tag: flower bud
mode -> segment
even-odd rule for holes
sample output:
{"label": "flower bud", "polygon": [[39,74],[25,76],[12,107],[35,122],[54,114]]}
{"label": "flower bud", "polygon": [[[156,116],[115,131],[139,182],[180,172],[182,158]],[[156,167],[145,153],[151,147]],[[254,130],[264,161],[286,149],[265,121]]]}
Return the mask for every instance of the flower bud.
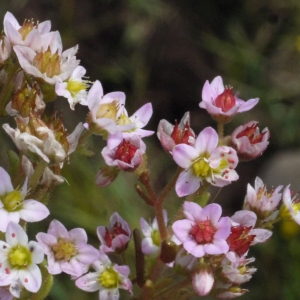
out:
{"label": "flower bud", "polygon": [[96,184],[100,187],[104,187],[110,185],[117,177],[120,171],[121,170],[117,167],[106,166],[106,167],[100,169],[96,176]]}
{"label": "flower bud", "polygon": [[232,147],[236,149],[240,160],[249,160],[254,159],[260,156],[264,152],[267,147],[269,143],[270,132],[269,132],[268,128],[263,129],[262,133],[259,133],[258,122],[252,121],[240,126],[233,131],[231,138]]}
{"label": "flower bud", "polygon": [[201,266],[200,269],[195,272],[192,273],[192,282],[194,289],[198,295],[203,296],[208,295],[212,289],[214,283],[214,279],[213,272],[211,268],[206,266]]}
{"label": "flower bud", "polygon": [[194,131],[190,127],[190,115],[187,111],[182,118],[179,124],[175,120],[175,125],[173,125],[164,119],[160,121],[158,128],[157,135],[164,149],[168,152],[172,152],[173,148],[178,144],[183,144],[193,145],[195,141],[195,135]]}

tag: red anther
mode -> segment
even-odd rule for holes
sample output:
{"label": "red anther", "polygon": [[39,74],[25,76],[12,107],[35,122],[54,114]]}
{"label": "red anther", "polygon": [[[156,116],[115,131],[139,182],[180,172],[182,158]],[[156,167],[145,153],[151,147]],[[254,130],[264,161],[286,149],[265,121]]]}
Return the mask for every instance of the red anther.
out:
{"label": "red anther", "polygon": [[227,159],[229,163],[233,164],[234,162],[234,160],[230,158]]}
{"label": "red anther", "polygon": [[12,237],[14,238],[16,236],[15,233],[12,233]]}

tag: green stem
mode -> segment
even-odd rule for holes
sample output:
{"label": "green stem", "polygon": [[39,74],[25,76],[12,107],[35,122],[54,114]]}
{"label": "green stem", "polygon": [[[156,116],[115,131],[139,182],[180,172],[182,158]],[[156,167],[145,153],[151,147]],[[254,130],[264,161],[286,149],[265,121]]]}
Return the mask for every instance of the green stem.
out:
{"label": "green stem", "polygon": [[37,165],[34,171],[34,173],[30,179],[29,184],[29,188],[33,191],[35,190],[36,186],[37,186],[40,179],[43,174],[44,171],[47,165],[47,162],[40,160],[40,161]]}
{"label": "green stem", "polygon": [[217,127],[218,131],[219,143],[222,143],[222,140],[224,136],[224,123],[220,122],[218,122],[217,125],[218,129]]}
{"label": "green stem", "polygon": [[167,239],[167,231],[163,215],[163,211],[162,204],[157,197],[150,183],[150,181],[149,170],[146,170],[141,174],[139,178],[141,182],[145,187],[151,199],[154,206],[155,213],[157,221],[160,234],[162,241]]}
{"label": "green stem", "polygon": [[276,223],[277,223],[283,219],[280,216],[275,219],[264,224],[257,224],[259,225],[254,227],[256,228],[263,228],[270,229],[270,227],[271,227]]}

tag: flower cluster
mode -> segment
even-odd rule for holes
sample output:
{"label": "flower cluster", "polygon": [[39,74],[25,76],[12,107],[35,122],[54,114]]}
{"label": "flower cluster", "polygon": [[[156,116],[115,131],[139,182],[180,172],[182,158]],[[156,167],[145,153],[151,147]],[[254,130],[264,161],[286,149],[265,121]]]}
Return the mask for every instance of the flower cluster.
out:
{"label": "flower cluster", "polygon": [[[120,288],[131,295],[136,291],[133,299],[170,299],[181,295],[185,299],[208,295],[221,299],[235,298],[248,291],[240,286],[250,280],[257,269],[251,265],[256,259],[248,256],[250,247],[265,242],[271,237],[274,224],[280,221],[294,222],[300,226],[300,206],[299,196],[290,190],[290,186],[279,186],[268,191],[267,187],[258,176],[255,180],[254,187],[248,184],[243,207],[231,216],[223,216],[223,207],[212,200],[207,190],[227,186],[239,179],[237,168],[239,162],[252,160],[262,155],[269,143],[270,133],[267,127],[260,132],[257,121],[251,121],[238,127],[226,136],[224,126],[238,114],[251,110],[260,99],[240,100],[231,86],[225,86],[220,75],[204,84],[200,105],[217,123],[217,131],[212,127],[203,128],[198,134],[191,128],[190,112],[185,112],[180,122],[173,125],[164,119],[158,123],[157,136],[169,159],[178,167],[172,178],[158,195],[151,182],[146,143],[144,138],[153,135],[154,131],[145,129],[153,113],[152,103],[146,103],[133,114],[129,114],[125,106],[126,96],[122,91],[104,93],[102,85],[98,79],[92,82],[85,77],[86,71],[76,57],[78,45],[64,51],[59,31],[51,31],[51,21],[37,22],[25,20],[22,26],[9,11],[4,17],[4,32],[0,39],[0,69],[1,85],[0,116],[10,116],[15,122],[15,126],[7,122],[2,127],[15,144],[18,152],[9,151],[9,174],[0,166],[0,299],[44,299],[51,288],[53,275],[67,273],[79,289],[89,292],[99,291],[99,300],[116,300],[120,298]],[[105,164],[96,175],[96,184],[101,187],[111,184],[122,171],[134,174],[137,179],[135,189],[141,198],[155,213],[153,221],[140,218],[140,229],[131,230],[130,225],[116,211],[110,216],[109,225],[99,225],[95,231],[100,243],[98,249],[88,243],[88,237],[84,228],[75,228],[68,231],[60,221],[52,219],[47,232],[37,232],[36,241],[28,241],[26,230],[29,223],[42,221],[50,215],[47,205],[55,185],[62,184],[66,180],[60,175],[65,163],[71,161],[70,155],[78,149],[83,154],[91,154],[85,140],[91,135],[100,136],[106,143],[100,151]],[[87,111],[86,120],[79,123],[71,134],[67,133],[64,123],[63,115],[53,111],[49,113],[46,107],[58,96],[66,98],[71,110],[75,110],[77,104],[85,106]],[[168,218],[165,202],[173,189],[179,197],[186,197],[174,217]],[[135,250],[135,263],[126,264],[126,254],[131,250],[130,241]]]}

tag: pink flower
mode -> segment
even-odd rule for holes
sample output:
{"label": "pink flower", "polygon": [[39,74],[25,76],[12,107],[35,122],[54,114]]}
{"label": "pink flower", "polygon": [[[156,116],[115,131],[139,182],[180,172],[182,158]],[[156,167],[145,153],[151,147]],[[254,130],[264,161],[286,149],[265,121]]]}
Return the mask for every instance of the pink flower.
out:
{"label": "pink flower", "polygon": [[197,191],[204,180],[215,186],[223,187],[238,179],[238,175],[234,169],[237,165],[238,159],[236,152],[233,148],[225,146],[218,146],[218,136],[215,130],[210,127],[208,127],[202,130],[196,139],[194,146],[183,144],[176,145],[172,152],[173,158],[177,164],[185,170],[180,175],[177,180],[175,188],[178,196],[181,197],[191,194]]}
{"label": "pink flower", "polygon": [[[101,153],[107,165],[114,167],[118,167],[122,170],[126,171],[127,170],[132,171],[136,169],[142,162],[143,158],[143,154],[145,153],[146,149],[146,145],[138,135],[134,135],[123,139],[121,141],[115,148],[111,149],[108,146],[103,149]],[[108,136],[108,142],[109,143],[111,136]]]}
{"label": "pink flower", "polygon": [[175,221],[172,227],[176,237],[183,246],[187,252],[197,257],[202,257],[206,254],[216,255],[225,253],[230,249],[226,241],[226,240],[230,233],[230,219],[227,217],[221,217],[222,209],[220,205],[216,204],[210,204],[202,209],[198,204],[191,202],[184,202],[184,212],[186,219]]}
{"label": "pink flower", "polygon": [[262,243],[266,241],[272,234],[272,232],[268,230],[259,228],[254,228],[257,220],[257,216],[254,212],[246,210],[242,210],[236,212],[231,218],[231,232],[227,240],[228,245],[229,243],[229,250],[234,252],[241,256],[248,252],[250,245],[254,245],[258,243]]}
{"label": "pink flower", "polygon": [[100,253],[100,258],[93,263],[92,265],[96,272],[91,272],[77,279],[75,283],[77,287],[85,291],[90,292],[94,292],[99,290],[99,300],[105,299],[106,300],[118,300],[120,295],[119,294],[119,288],[126,290],[132,295],[132,283],[128,278],[130,271],[129,267],[126,265],[120,266],[116,264],[113,265],[108,256],[103,253]]}
{"label": "pink flower", "polygon": [[232,88],[223,85],[222,77],[218,76],[213,79],[210,84],[207,80],[205,83],[202,92],[202,100],[199,105],[202,108],[206,109],[211,116],[215,119],[219,121],[224,123],[229,122],[233,118],[235,114],[247,111],[251,109],[258,103],[259,99],[257,98],[251,99],[245,102],[232,93]]}
{"label": "pink flower", "polygon": [[43,204],[33,199],[23,200],[26,196],[27,192],[27,183],[28,179],[26,179],[21,190],[15,189],[13,188],[10,176],[1,166],[0,169],[0,231],[5,232],[10,221],[17,223],[22,219],[27,222],[36,222],[40,221],[44,219],[49,215],[49,211],[47,207]]}
{"label": "pink flower", "polygon": [[80,276],[88,270],[90,264],[92,264],[95,260],[99,258],[99,252],[93,247],[87,244],[87,235],[83,228],[77,228],[73,229],[68,232],[64,225],[57,220],[53,220],[50,224],[47,233],[38,233],[36,237],[39,243],[43,248],[44,252],[47,256],[48,262],[48,272],[51,274],[59,274],[63,272],[77,277]]}
{"label": "pink flower", "polygon": [[183,144],[194,145],[195,139],[195,135],[194,131],[190,127],[190,115],[187,111],[182,118],[179,125],[176,120],[175,125],[173,125],[164,119],[159,122],[157,134],[159,140],[160,140],[161,144],[166,151],[171,153],[174,147],[178,144],[185,143]]}
{"label": "pink flower", "polygon": [[278,205],[281,199],[282,194],[280,192],[283,186],[278,186],[277,188],[272,190],[268,192],[266,187],[262,180],[257,176],[255,180],[254,189],[249,183],[247,186],[247,194],[245,198],[244,205],[244,209],[250,210],[255,212],[261,220],[266,220],[264,219],[272,220],[277,217],[278,211],[275,214],[274,212]]}
{"label": "pink flower", "polygon": [[[142,241],[142,252],[147,255],[150,255],[159,251],[160,249],[161,243],[161,239],[158,227],[157,219],[155,217],[154,219],[152,223],[153,224],[148,223],[144,218],[140,218],[140,225],[143,233],[145,237]],[[166,210],[163,210],[164,223],[167,225],[167,214]]]}
{"label": "pink flower", "polygon": [[97,226],[97,234],[99,239],[101,243],[100,250],[105,253],[110,252],[116,252],[120,253],[126,250],[131,236],[131,230],[127,222],[115,211],[110,218],[110,223],[108,227],[102,226]]}
{"label": "pink flower", "polygon": [[237,152],[240,160],[247,160],[254,159],[260,156],[264,152],[267,147],[269,143],[270,132],[269,132],[268,128],[264,128],[261,134],[259,133],[258,122],[252,121],[240,126],[234,130],[231,136],[231,142],[233,147]]}

